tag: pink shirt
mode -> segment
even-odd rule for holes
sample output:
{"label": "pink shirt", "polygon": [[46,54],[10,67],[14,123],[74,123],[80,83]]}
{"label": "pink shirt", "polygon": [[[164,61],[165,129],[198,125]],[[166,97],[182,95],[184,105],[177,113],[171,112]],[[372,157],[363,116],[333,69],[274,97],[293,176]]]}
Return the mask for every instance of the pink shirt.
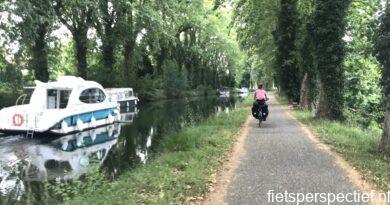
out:
{"label": "pink shirt", "polygon": [[266,95],[267,95],[266,91],[262,89],[257,89],[255,92],[256,101],[257,100],[264,100],[266,99]]}

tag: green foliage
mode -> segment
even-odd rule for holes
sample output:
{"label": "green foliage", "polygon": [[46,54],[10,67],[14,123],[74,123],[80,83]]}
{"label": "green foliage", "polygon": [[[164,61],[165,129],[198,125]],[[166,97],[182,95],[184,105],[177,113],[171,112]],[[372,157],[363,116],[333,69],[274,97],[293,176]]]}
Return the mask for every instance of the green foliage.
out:
{"label": "green foliage", "polygon": [[92,12],[93,8],[95,2],[88,0],[69,0],[65,1],[61,0],[55,0],[50,3],[53,7],[55,11],[56,16],[63,26],[64,26],[71,32],[74,42],[75,56],[77,60],[77,73],[80,77],[87,78],[88,67],[87,60],[88,38],[87,34],[89,29],[92,25]]}
{"label": "green foliage", "polygon": [[375,122],[379,122],[383,119],[382,94],[382,88],[380,84],[381,73],[379,64],[373,55],[374,44],[373,41],[373,35],[377,27],[376,19],[375,15],[379,9],[379,1],[361,2],[357,1],[351,3],[348,13],[347,20],[347,34],[348,36],[346,57],[344,62],[345,72],[345,79],[344,94],[346,102],[346,106],[351,113],[345,113],[351,116],[355,116],[358,121],[367,126]]}
{"label": "green foliage", "polygon": [[2,57],[0,52],[0,94],[1,98],[0,105],[0,109],[4,106],[14,104],[21,88],[21,73],[17,70],[15,68],[12,64],[10,64]]}
{"label": "green foliage", "polygon": [[176,61],[172,60],[165,60],[163,64],[162,68],[164,71],[164,76],[163,80],[164,82],[164,89],[167,97],[172,98],[178,98],[182,96],[184,91],[187,89],[187,84],[186,77],[183,71],[181,71]]}
{"label": "green foliage", "polygon": [[[308,89],[307,93],[303,92],[300,93],[300,99],[300,103],[304,108],[313,109],[315,108],[318,97],[319,88],[318,83],[319,85],[318,73],[314,48],[313,34],[312,27],[313,20],[313,16],[315,9],[315,0],[300,0],[298,3],[299,20],[297,21],[300,23],[297,35],[297,39],[296,42],[298,51],[298,55],[297,59],[301,75],[306,76],[306,82],[302,82],[302,84],[306,83],[306,89]],[[301,101],[307,100],[307,105],[302,105],[305,103]]]}
{"label": "green foliage", "polygon": [[384,122],[383,130],[383,134],[380,146],[380,149],[390,157],[390,59],[390,2],[386,0],[385,10],[381,17],[381,23],[380,25],[376,43],[376,48],[378,61],[383,65],[382,73],[383,71],[382,78],[382,82],[384,94],[385,117]]}
{"label": "green foliage", "polygon": [[140,91],[139,95],[140,99],[147,100],[155,100],[167,98],[165,97],[165,93],[163,92],[162,79],[153,79],[152,76],[148,75],[145,76],[140,78],[139,81],[142,83],[138,83],[136,88]]}
{"label": "green foliage", "polygon": [[103,173],[99,171],[97,165],[91,165],[88,170],[84,177],[79,180],[67,181],[62,181],[62,180],[50,182],[46,182],[45,186],[48,190],[48,191],[52,193],[59,198],[64,201],[69,201],[74,197],[80,195],[85,195],[92,194],[99,188],[107,188],[109,182]]}
{"label": "green foliage", "polygon": [[[272,33],[274,30],[277,23],[277,19],[280,8],[280,1],[254,0],[239,0],[235,2],[235,6],[232,23],[237,30],[237,39],[239,42],[242,49],[246,52],[248,56],[245,63],[246,67],[246,72],[250,74],[250,86],[253,87],[261,80],[266,80],[269,82],[273,82],[276,69],[275,63],[276,47]],[[261,74],[261,76],[257,75]]]}
{"label": "green foliage", "polygon": [[[165,92],[171,96],[160,95],[163,87],[162,80],[167,78],[166,73],[175,73],[171,70],[180,70],[180,75],[176,75],[178,84],[186,84],[185,89],[193,90],[200,86],[215,88],[222,86],[234,87],[240,81],[244,68],[245,54],[241,52],[235,38],[236,32],[228,26],[232,11],[225,1],[202,0],[188,1],[160,1],[122,0],[118,1],[102,0],[95,1],[85,0],[58,0],[52,1],[41,0],[33,2],[11,1],[0,5],[9,9],[9,15],[23,18],[22,24],[15,21],[8,22],[5,27],[16,27],[13,33],[6,29],[4,34],[15,34],[12,40],[21,43],[20,52],[23,62],[17,66],[27,65],[26,61],[36,62],[36,75],[47,77],[38,78],[46,81],[51,73],[50,79],[54,79],[61,75],[76,75],[102,83],[106,87],[130,86],[139,89],[148,90],[137,90],[141,95],[149,97],[177,97],[184,94]],[[52,38],[53,30],[59,27],[66,28],[71,33],[72,41],[61,44],[58,39]],[[165,65],[168,60],[176,61],[176,64]],[[39,74],[40,70],[47,71],[47,75]],[[4,43],[8,46],[12,41],[7,39]],[[38,42],[39,50],[34,49]],[[30,81],[35,78],[30,75]],[[157,84],[148,82],[161,82]],[[39,32],[41,27],[44,32]],[[153,88],[149,86],[158,86]]]}
{"label": "green foliage", "polygon": [[343,64],[345,52],[343,38],[345,34],[345,17],[350,1],[348,0],[343,1],[323,0],[317,0],[316,4],[313,22],[313,28],[315,52],[321,87],[320,100],[316,116],[336,120],[342,119],[342,112],[344,105],[344,98],[343,93],[344,79]]}
{"label": "green foliage", "polygon": [[275,43],[277,47],[276,56],[276,74],[281,90],[287,97],[293,101],[297,102],[299,101],[300,85],[301,79],[297,60],[298,52],[296,44],[296,39],[298,27],[298,13],[297,8],[298,0],[281,0],[281,8],[278,15],[278,20],[276,28],[274,35]]}
{"label": "green foliage", "polygon": [[35,78],[42,81],[47,81],[49,78],[49,61],[48,56],[50,52],[48,44],[56,40],[50,35],[53,30],[57,28],[54,23],[55,21],[55,16],[54,9],[52,6],[51,1],[45,0],[16,0],[18,1],[8,2],[8,9],[14,16],[9,18],[11,23],[9,33],[12,42],[17,42],[20,44],[20,48],[19,52],[30,52],[31,57],[23,59],[28,61],[28,66],[33,72],[34,70]]}
{"label": "green foliage", "polygon": [[385,97],[387,97],[386,101],[387,103],[389,102],[390,90],[390,6],[388,0],[387,2],[384,13],[381,17],[381,22],[378,35],[376,42],[376,48],[378,61],[382,64],[383,68],[382,70],[383,74],[382,83],[384,90]]}

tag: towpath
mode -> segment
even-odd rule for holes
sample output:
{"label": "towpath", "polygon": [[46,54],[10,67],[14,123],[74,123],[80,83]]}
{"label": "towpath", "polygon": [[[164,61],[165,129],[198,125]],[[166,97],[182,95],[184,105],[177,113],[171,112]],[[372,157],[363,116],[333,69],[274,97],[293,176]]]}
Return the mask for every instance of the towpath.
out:
{"label": "towpath", "polygon": [[[286,107],[277,103],[275,99],[271,96],[270,105],[270,116],[259,129],[256,120],[252,119],[248,121],[246,135],[242,141],[242,148],[238,149],[244,150],[242,156],[233,156],[229,163],[238,164],[231,169],[227,180],[227,176],[218,176],[217,178],[225,180],[225,185],[216,185],[215,190],[206,200],[205,204],[246,204],[297,204],[284,202],[276,203],[268,203],[273,201],[276,202],[277,193],[284,193],[296,194],[301,193],[308,197],[309,202],[312,194],[329,193],[326,197],[332,198],[331,194],[362,192],[366,188],[358,173],[339,157],[331,152],[328,147],[319,142],[315,137],[287,112]],[[355,203],[331,203],[334,204],[366,204],[354,202]],[[318,201],[323,196],[317,195]],[[314,204],[306,202],[301,204]]]}

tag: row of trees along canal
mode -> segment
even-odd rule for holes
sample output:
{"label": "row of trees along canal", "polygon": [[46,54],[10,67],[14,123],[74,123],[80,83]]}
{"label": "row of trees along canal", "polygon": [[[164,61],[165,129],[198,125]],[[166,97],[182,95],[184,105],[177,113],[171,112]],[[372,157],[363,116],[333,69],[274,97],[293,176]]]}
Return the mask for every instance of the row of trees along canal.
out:
{"label": "row of trees along canal", "polygon": [[[390,104],[389,99],[390,19],[388,0],[360,1],[344,0],[340,1],[328,0],[198,0],[186,1],[164,0],[65,0],[4,0],[0,5],[1,13],[0,90],[18,89],[22,78],[37,79],[44,81],[62,74],[72,74],[99,81],[105,86],[132,86],[146,98],[167,94],[177,98],[185,89],[215,89],[222,85],[229,86],[248,85],[250,81],[275,82],[283,93],[292,101],[298,101],[303,108],[316,111],[317,117],[335,120],[352,119],[366,126],[383,125],[384,132],[380,150],[390,154]],[[67,30],[73,40],[63,43],[57,34]],[[28,68],[33,75],[21,76],[21,68]],[[10,47],[18,48],[15,54],[8,52]]]}
{"label": "row of trees along canal", "polygon": [[262,73],[276,80],[281,92],[291,101],[299,102],[302,108],[316,111],[316,117],[334,120],[348,120],[352,118],[365,126],[383,126],[384,131],[380,148],[385,153],[390,154],[390,30],[390,9],[388,0],[361,1],[343,0],[338,1],[330,0],[282,0],[278,1],[262,0],[236,0],[233,22],[239,30],[238,39],[243,49],[256,58]]}
{"label": "row of trees along canal", "polygon": [[[5,0],[0,3],[0,7],[2,27],[0,27],[0,68],[2,89],[19,88],[23,81],[37,79],[43,81],[54,79],[59,75],[75,75],[98,81],[106,87],[121,86],[132,86],[140,94],[142,99],[166,97],[181,97],[184,90],[213,90],[222,86],[237,87],[243,75],[246,55],[240,49],[235,37],[235,32],[229,24],[231,16],[231,3],[211,0],[194,0],[190,1],[162,0]],[[21,70],[29,70],[28,74],[23,76]]]}

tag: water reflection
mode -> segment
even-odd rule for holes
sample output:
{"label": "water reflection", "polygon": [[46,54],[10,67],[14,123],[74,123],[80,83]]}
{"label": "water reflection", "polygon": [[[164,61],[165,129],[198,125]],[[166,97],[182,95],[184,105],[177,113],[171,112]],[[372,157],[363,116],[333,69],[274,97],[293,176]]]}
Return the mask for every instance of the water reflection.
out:
{"label": "water reflection", "polygon": [[[25,186],[23,182],[35,181],[66,180],[78,178],[87,172],[90,164],[95,164],[99,166],[104,162],[113,146],[117,143],[121,128],[126,123],[118,123],[74,134],[63,136],[54,140],[50,138],[27,139],[22,136],[11,136],[3,139],[0,145],[0,195],[8,195],[12,193],[20,193],[25,191]],[[122,117],[127,124],[131,123],[137,112],[131,112],[123,113]]]}
{"label": "water reflection", "polygon": [[47,190],[42,181],[60,181],[78,178],[86,173],[91,165],[97,165],[111,179],[118,177],[125,171],[146,163],[154,153],[158,153],[160,143],[163,138],[188,126],[196,124],[211,115],[222,113],[226,113],[235,108],[236,98],[232,97],[222,98],[205,98],[172,100],[147,104],[139,109],[135,108],[121,110],[121,123],[58,138],[49,137],[36,139],[27,139],[22,136],[0,137],[0,204],[23,204],[27,203],[34,204],[52,204],[56,202]]}

